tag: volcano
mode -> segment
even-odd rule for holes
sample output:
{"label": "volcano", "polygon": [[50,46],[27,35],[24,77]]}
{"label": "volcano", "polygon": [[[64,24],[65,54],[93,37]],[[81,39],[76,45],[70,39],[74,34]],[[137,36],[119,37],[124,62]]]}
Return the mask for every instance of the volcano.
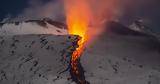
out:
{"label": "volcano", "polygon": [[[0,28],[0,84],[77,84],[114,84],[160,84],[160,67],[159,63],[160,57],[160,43],[157,37],[151,34],[133,30],[125,26],[120,23],[112,21],[106,23],[105,29],[103,33],[98,36],[99,38],[95,39],[95,41],[87,45],[84,49],[82,53],[80,58],[76,60],[76,65],[79,73],[77,78],[77,74],[75,75],[74,71],[71,71],[71,61],[73,53],[78,47],[78,41],[80,40],[80,36],[74,35],[69,35],[67,31],[67,27],[65,24],[47,19],[38,20],[30,20],[18,22],[10,22],[0,23],[1,27]],[[78,81],[82,81],[82,83]]]}

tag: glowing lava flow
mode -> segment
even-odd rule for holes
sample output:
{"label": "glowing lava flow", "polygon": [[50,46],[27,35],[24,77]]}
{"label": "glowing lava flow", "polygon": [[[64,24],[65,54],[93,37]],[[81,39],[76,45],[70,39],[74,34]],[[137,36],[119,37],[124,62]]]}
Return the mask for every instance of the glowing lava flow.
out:
{"label": "glowing lava flow", "polygon": [[80,40],[79,38],[78,44],[78,48],[76,48],[76,50],[72,53],[71,64],[71,71],[72,69],[71,73],[75,76],[74,77],[77,79],[73,80],[79,84],[89,84],[85,79],[84,75],[84,71],[79,68],[82,68],[80,64],[80,57],[83,51],[84,51],[85,43],[87,42],[88,38],[87,33],[86,35],[87,31],[87,23],[86,25],[85,21],[82,21],[79,16],[75,15],[73,16],[71,17],[73,18],[69,18],[68,22],[69,26],[68,24],[69,30],[69,34],[78,35],[82,38]]}
{"label": "glowing lava flow", "polygon": [[87,0],[64,0],[65,10],[66,14],[66,18],[68,27],[69,34],[75,35],[79,35],[81,38],[78,42],[79,47],[73,52],[71,62],[71,73],[75,78],[75,80],[73,80],[79,84],[87,84],[89,83],[85,81],[84,72],[85,71],[81,70],[82,66],[81,68],[80,61],[79,63],[80,57],[81,55],[84,50],[85,44],[88,40],[89,35],[88,32],[88,28],[90,20],[91,13],[89,9],[89,7],[87,3]]}
{"label": "glowing lava flow", "polygon": [[91,13],[89,9],[89,7],[87,3],[87,0],[64,0],[65,5],[66,17],[68,28],[69,34],[75,35],[79,35],[82,38],[78,43],[79,46],[73,54],[73,60],[74,60],[80,56],[83,50],[85,43],[86,42],[87,42],[89,36],[88,32],[88,28],[90,21]]}

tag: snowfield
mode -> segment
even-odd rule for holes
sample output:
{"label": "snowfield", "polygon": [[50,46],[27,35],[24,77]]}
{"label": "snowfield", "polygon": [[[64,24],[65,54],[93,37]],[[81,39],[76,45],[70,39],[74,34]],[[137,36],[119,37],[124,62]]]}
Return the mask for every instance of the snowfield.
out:
{"label": "snowfield", "polygon": [[47,34],[62,35],[67,35],[68,33],[66,27],[67,26],[63,24],[58,22],[53,21],[49,19],[44,19],[40,20],[30,20],[19,22],[14,22],[0,23],[0,35],[16,35],[31,34]]}
{"label": "snowfield", "polygon": [[[58,22],[52,21],[49,19],[45,19],[41,20],[31,20],[20,22],[14,22],[0,23],[0,84],[77,84],[73,82],[69,70],[69,61],[70,63],[72,53],[78,45],[77,46],[78,36],[70,35],[66,35],[68,34],[66,25]],[[157,36],[146,32],[138,31],[137,30],[128,28],[116,22],[109,22],[103,34],[99,35],[99,37],[94,40],[91,44],[88,44],[80,59],[80,62],[85,72],[84,74],[87,81],[91,84],[160,84],[160,43]]]}
{"label": "snowfield", "polygon": [[65,24],[50,20],[51,19],[43,19],[41,20],[30,20],[19,22],[12,22],[0,23],[0,84],[75,84],[72,80],[69,71],[69,65],[72,53],[75,49],[77,46],[76,44],[78,40],[78,36],[68,35],[67,29]]}
{"label": "snowfield", "polygon": [[70,58],[73,51],[76,47],[74,44],[77,42],[77,36],[66,36],[44,35],[18,35],[16,36],[1,36],[0,39],[0,84],[68,84],[73,82],[71,79],[68,68],[69,66]]}
{"label": "snowfield", "polygon": [[87,47],[81,58],[81,63],[83,67],[86,72],[85,73],[86,80],[90,82],[92,84],[160,84],[160,43],[156,37],[148,35],[136,33],[131,32],[131,30],[124,30],[128,32],[129,33],[125,33],[121,28],[122,28],[126,29],[121,25],[114,23],[110,25],[110,28],[106,28],[106,32],[105,32],[91,44]]}

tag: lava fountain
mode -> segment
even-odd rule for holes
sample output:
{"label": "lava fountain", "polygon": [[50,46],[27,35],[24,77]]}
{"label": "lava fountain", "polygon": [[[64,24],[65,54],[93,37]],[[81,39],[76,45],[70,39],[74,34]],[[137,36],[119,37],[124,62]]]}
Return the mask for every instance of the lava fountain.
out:
{"label": "lava fountain", "polygon": [[84,50],[85,45],[86,43],[89,39],[88,27],[90,22],[90,17],[92,16],[90,11],[89,6],[87,3],[87,0],[64,0],[65,9],[66,15],[66,19],[68,27],[68,30],[69,34],[78,35],[82,38],[78,41],[78,43],[79,47],[73,52],[71,60],[71,68],[72,74],[76,77],[76,81],[75,79],[74,81],[80,84],[88,84],[82,76],[81,78],[82,74],[80,71],[80,68],[77,66],[79,66],[78,62],[82,53]]}
{"label": "lava fountain", "polygon": [[[70,65],[71,65],[71,76],[72,74],[75,78],[75,80],[74,81],[79,84],[87,84],[89,83],[85,80],[84,73],[84,72],[80,64],[79,60],[82,53],[83,52],[87,42],[87,45],[89,41],[94,40],[90,37],[94,37],[95,40],[96,35],[102,33],[104,27],[103,27],[105,22],[109,19],[108,17],[111,17],[112,14],[110,10],[111,9],[115,7],[112,7],[112,3],[117,0],[101,0],[97,2],[97,0],[64,0],[65,13],[66,17],[66,22],[68,26],[68,30],[69,34],[76,35],[80,36],[81,38],[78,42],[79,47],[73,52]],[[106,5],[107,3],[107,7]],[[115,6],[114,4],[113,6]],[[107,20],[106,19],[107,17]]]}

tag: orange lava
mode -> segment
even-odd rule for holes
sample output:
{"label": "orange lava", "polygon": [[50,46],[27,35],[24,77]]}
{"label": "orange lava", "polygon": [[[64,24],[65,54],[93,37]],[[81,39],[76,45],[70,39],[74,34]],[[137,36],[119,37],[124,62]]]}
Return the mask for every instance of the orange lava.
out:
{"label": "orange lava", "polygon": [[92,38],[96,38],[94,36],[102,32],[103,32],[103,26],[106,26],[104,25],[103,25],[107,20],[112,19],[112,12],[114,12],[113,9],[116,6],[115,3],[118,0],[64,0],[64,5],[66,18],[66,22],[68,26],[68,33],[74,35],[79,35],[82,39],[78,41],[78,43],[79,47],[73,52],[71,62],[71,68],[74,74],[75,75],[76,75],[79,81],[79,82],[83,82],[80,84],[85,84],[84,82],[79,79],[80,73],[79,73],[77,61],[78,61],[83,51],[85,46],[88,41],[94,39]]}
{"label": "orange lava", "polygon": [[76,75],[79,82],[82,82],[81,84],[84,84],[83,81],[79,79],[80,74],[78,70],[77,64],[78,66],[77,62],[79,59],[81,55],[84,50],[85,44],[88,40],[89,38],[88,31],[89,21],[90,23],[91,12],[89,8],[90,8],[88,4],[87,5],[87,0],[64,0],[65,10],[66,15],[66,19],[68,27],[68,30],[69,34],[78,35],[81,37],[81,41],[80,39],[78,42],[79,47],[73,52],[71,62],[71,68],[74,74]]}
{"label": "orange lava", "polygon": [[89,37],[88,33],[87,35],[88,29],[88,28],[90,20],[91,12],[89,8],[89,5],[87,4],[87,0],[64,0],[65,9],[66,15],[66,19],[68,27],[68,30],[69,34],[78,35],[83,38],[78,42],[79,47],[73,52],[72,59],[73,61],[79,58],[81,54],[83,51],[85,45],[85,41],[86,43]]}

